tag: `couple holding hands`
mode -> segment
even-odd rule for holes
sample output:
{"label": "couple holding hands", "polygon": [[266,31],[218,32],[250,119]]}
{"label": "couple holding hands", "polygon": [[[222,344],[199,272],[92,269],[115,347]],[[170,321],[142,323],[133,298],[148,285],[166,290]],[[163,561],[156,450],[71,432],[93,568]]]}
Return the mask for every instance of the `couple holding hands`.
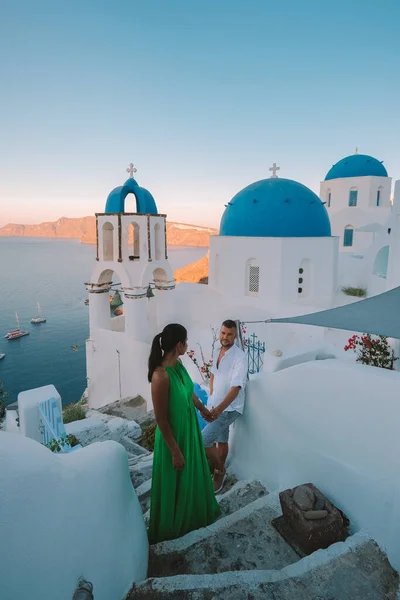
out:
{"label": "couple holding hands", "polygon": [[[221,326],[219,337],[220,345],[215,352],[210,380],[210,394],[207,407],[195,396],[193,382],[179,358],[187,352],[187,330],[180,324],[169,324],[154,338],[149,359],[149,378],[154,409],[157,424],[154,451],[149,533],[149,539],[151,544],[183,536],[190,531],[211,524],[221,513],[214,495],[222,490],[225,477],[225,463],[228,453],[229,426],[243,413],[247,375],[247,360],[245,354],[235,343],[237,334],[236,323],[228,319]],[[201,433],[196,413],[196,407],[208,423]]]}

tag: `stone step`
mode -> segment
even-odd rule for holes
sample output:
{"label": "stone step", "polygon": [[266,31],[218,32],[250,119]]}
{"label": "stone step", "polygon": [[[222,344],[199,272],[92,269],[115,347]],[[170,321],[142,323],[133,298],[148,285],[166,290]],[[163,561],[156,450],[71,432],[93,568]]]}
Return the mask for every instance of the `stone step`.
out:
{"label": "stone step", "polygon": [[179,539],[160,543],[150,547],[149,566],[149,577],[162,577],[189,573],[193,574],[218,573],[228,571],[258,569],[280,569],[299,560],[299,557],[277,532],[271,524],[272,520],[281,514],[278,492],[260,498],[229,515],[224,517],[207,527],[194,531]]}
{"label": "stone step", "polygon": [[269,493],[263,485],[258,481],[238,481],[233,487],[223,494],[216,496],[220,506],[222,514],[220,518],[233,513],[261,497],[265,496]]}
{"label": "stone step", "polygon": [[133,587],[126,600],[361,600],[397,600],[398,584],[398,575],[390,565],[386,557],[375,543],[362,533],[357,533],[343,542],[336,544],[325,550],[321,550],[303,559],[280,570],[261,570],[226,572],[212,575],[179,575],[171,577],[149,579]]}
{"label": "stone step", "polygon": [[145,482],[151,479],[152,475],[152,460],[147,460],[147,458],[141,461],[140,461],[134,465],[130,465],[129,468],[131,481],[135,490],[139,487]]}
{"label": "stone step", "polygon": [[142,509],[142,512],[145,513],[149,510],[150,505],[151,493],[151,488],[152,480],[148,479],[138,487],[137,487],[135,491]]}
{"label": "stone step", "polygon": [[[221,518],[236,511],[257,499],[258,498],[268,494],[268,492],[260,482],[256,481],[241,481],[236,484],[226,493],[216,497],[222,510]],[[150,514],[150,510],[147,510],[144,515],[146,527],[149,525]]]}

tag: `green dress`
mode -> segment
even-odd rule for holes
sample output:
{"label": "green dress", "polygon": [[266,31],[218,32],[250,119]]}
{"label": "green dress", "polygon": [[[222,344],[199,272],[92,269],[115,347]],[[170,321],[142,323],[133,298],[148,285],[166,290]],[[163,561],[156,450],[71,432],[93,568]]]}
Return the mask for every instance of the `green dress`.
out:
{"label": "green dress", "polygon": [[171,453],[158,428],[156,429],[153,464],[149,534],[149,540],[151,544],[180,537],[191,531],[212,524],[220,514],[220,509],[215,497],[213,485],[193,400],[193,383],[184,366],[179,361],[175,367],[166,367],[170,382],[168,418],[174,437],[185,459],[185,468],[179,472],[173,468]]}

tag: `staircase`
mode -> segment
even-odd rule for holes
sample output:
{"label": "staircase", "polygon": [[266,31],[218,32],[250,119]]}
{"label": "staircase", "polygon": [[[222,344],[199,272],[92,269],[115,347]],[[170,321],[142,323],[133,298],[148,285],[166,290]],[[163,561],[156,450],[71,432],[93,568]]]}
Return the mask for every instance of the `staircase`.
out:
{"label": "staircase", "polygon": [[[217,497],[222,510],[220,518],[210,526],[190,533],[176,540],[160,543],[150,547],[148,580],[133,586],[126,600],[329,600],[398,600],[398,576],[375,542],[362,533],[355,533],[343,543],[339,543],[301,559],[271,525],[271,521],[281,514],[278,492],[269,493],[261,483],[256,481],[237,481],[229,475],[223,494]],[[152,459],[152,455],[141,449],[140,455],[129,454],[129,465],[131,478],[147,522],[149,517]]]}

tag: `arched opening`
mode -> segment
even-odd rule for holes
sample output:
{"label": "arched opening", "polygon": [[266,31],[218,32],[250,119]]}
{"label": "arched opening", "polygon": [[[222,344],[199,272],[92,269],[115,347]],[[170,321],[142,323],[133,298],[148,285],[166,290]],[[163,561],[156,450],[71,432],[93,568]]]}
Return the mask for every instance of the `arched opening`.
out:
{"label": "arched opening", "polygon": [[161,226],[157,222],[154,228],[155,246],[155,260],[161,260],[163,255],[163,243]]}
{"label": "arched opening", "polygon": [[373,274],[379,277],[386,279],[387,275],[388,264],[389,256],[389,246],[383,246],[378,252],[375,258],[374,263],[373,270]]}
{"label": "arched opening", "polygon": [[353,244],[354,229],[352,225],[347,225],[344,230],[343,242],[343,246],[346,247],[351,247]]}
{"label": "arched opening", "polygon": [[247,261],[246,266],[246,295],[251,296],[258,296],[259,294],[260,272],[260,268],[256,259],[252,258]]}
{"label": "arched opening", "polygon": [[381,206],[381,199],[383,188],[381,187],[379,187],[377,191],[376,198],[376,205],[377,207]]}
{"label": "arched opening", "polygon": [[153,280],[156,287],[158,290],[159,288],[163,289],[167,286],[168,280],[167,275],[165,270],[161,268],[156,268],[153,272]]}
{"label": "arched opening", "polygon": [[124,212],[126,213],[137,214],[137,200],[135,195],[136,194],[129,192],[125,198],[124,205]]}
{"label": "arched opening", "polygon": [[297,276],[297,292],[299,298],[309,297],[311,295],[312,281],[312,265],[310,259],[303,259],[300,264],[298,269]]}
{"label": "arched opening", "polygon": [[350,189],[349,196],[349,207],[355,207],[357,206],[358,196],[358,192],[357,188],[354,187]]}
{"label": "arched opening", "polygon": [[129,260],[140,260],[140,226],[135,222],[133,222],[128,225],[128,236],[129,256]]}
{"label": "arched opening", "polygon": [[331,191],[329,188],[327,191],[327,195],[326,200],[327,208],[330,208],[331,204]]}
{"label": "arched opening", "polygon": [[109,222],[105,222],[102,227],[102,234],[103,256],[103,261],[114,261],[114,226]]}
{"label": "arched opening", "polygon": [[125,324],[123,300],[124,298],[121,288],[121,278],[114,270],[108,269],[101,273],[98,279],[99,286],[105,283],[109,284],[103,288],[105,290],[97,293],[90,294],[90,304],[95,314],[95,321],[99,329],[104,329],[119,332],[125,331]]}

